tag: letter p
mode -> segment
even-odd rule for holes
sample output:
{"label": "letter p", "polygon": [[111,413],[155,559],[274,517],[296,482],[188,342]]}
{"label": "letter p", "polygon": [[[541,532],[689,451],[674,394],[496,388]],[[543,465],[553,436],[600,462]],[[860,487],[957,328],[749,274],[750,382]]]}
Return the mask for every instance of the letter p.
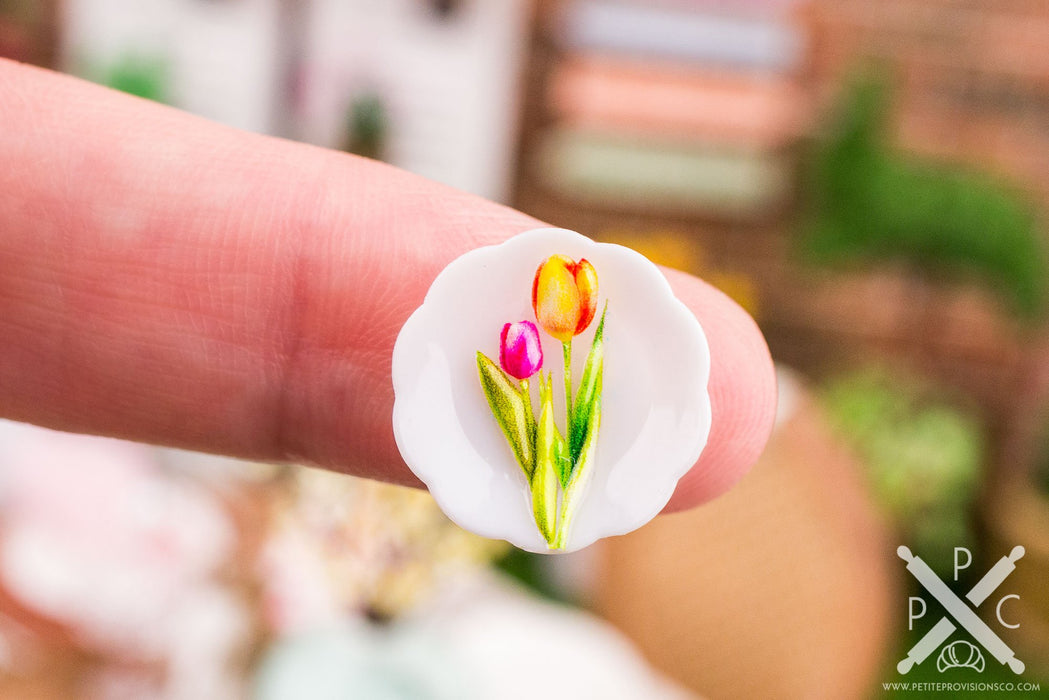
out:
{"label": "letter p", "polygon": [[[924,617],[927,610],[927,605],[922,598],[911,596],[909,599],[908,630],[913,630],[913,622],[917,619]],[[919,603],[921,610],[916,615],[915,608],[915,603]]]}
{"label": "letter p", "polygon": [[[957,581],[960,570],[967,568],[972,564],[972,556],[971,551],[964,547],[954,547],[954,580]],[[965,556],[965,563],[960,565],[959,560],[960,562],[959,554],[964,552]]]}

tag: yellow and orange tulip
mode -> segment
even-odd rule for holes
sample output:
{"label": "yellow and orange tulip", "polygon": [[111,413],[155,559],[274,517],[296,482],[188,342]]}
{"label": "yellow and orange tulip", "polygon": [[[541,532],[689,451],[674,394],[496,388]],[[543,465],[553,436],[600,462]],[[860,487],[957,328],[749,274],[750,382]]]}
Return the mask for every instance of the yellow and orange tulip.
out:
{"label": "yellow and orange tulip", "polygon": [[532,302],[537,321],[550,335],[564,343],[570,342],[573,337],[583,332],[590,324],[596,315],[598,284],[596,269],[585,259],[576,262],[564,255],[552,255],[538,267],[533,283]]}

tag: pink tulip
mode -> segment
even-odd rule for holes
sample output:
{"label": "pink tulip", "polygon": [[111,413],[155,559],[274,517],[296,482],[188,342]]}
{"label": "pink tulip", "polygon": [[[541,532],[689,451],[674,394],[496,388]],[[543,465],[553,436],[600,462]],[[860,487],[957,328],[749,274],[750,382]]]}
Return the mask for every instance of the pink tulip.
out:
{"label": "pink tulip", "polygon": [[508,374],[520,380],[526,380],[542,368],[543,356],[538,330],[535,324],[529,321],[520,322],[505,324],[501,332],[500,353],[500,363],[503,369]]}

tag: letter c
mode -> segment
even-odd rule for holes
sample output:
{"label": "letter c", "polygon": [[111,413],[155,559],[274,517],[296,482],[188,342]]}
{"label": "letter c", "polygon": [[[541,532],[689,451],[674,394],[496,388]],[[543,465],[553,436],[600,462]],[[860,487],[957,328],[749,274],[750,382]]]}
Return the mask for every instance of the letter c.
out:
{"label": "letter c", "polygon": [[1020,627],[1019,623],[1015,624],[1009,624],[1002,618],[1001,611],[1002,606],[1005,601],[1011,598],[1019,599],[1021,597],[1016,594],[1010,594],[1002,597],[999,601],[996,607],[996,616],[999,622],[1006,628],[1014,629]]}

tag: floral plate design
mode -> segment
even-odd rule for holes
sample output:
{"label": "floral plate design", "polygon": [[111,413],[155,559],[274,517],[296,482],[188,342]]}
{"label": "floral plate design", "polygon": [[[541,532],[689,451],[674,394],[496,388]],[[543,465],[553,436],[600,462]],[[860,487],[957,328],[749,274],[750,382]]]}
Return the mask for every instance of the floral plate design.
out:
{"label": "floral plate design", "polygon": [[[596,242],[565,229],[536,229],[514,237],[501,244],[472,250],[449,264],[434,281],[424,301],[402,327],[393,354],[394,434],[403,458],[454,522],[478,535],[506,540],[527,551],[549,553],[577,551],[600,538],[629,532],[647,522],[664,508],[678,481],[698,459],[710,432],[711,410],[707,386],[711,358],[704,333],[693,313],[677,299],[657,266],[627,247]],[[566,395],[571,396],[573,421],[566,420]],[[567,383],[563,358],[571,355]]]}

